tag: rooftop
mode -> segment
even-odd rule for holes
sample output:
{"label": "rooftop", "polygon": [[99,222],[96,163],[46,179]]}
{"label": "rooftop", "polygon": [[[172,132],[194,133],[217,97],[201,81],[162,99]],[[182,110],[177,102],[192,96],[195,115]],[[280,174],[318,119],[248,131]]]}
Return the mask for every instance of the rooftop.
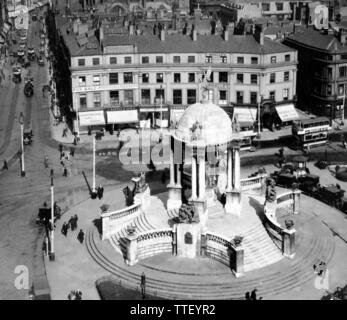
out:
{"label": "rooftop", "polygon": [[286,38],[286,41],[303,45],[308,47],[330,52],[335,51],[335,43],[336,45],[336,53],[340,52],[347,53],[347,46],[342,44],[335,35],[331,34],[326,34],[310,29],[309,30],[296,33]]}

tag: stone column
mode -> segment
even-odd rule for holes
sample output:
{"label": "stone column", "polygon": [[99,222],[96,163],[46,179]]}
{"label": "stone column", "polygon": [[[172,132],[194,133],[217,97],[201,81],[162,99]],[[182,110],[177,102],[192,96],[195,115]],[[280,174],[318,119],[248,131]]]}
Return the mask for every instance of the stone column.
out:
{"label": "stone column", "polygon": [[232,153],[232,149],[230,148],[228,148],[227,153],[227,191],[231,191],[233,186],[233,172]]}
{"label": "stone column", "polygon": [[244,272],[244,250],[242,246],[233,246],[232,248],[233,252],[233,256],[232,259],[233,259],[232,263],[233,267],[232,271],[236,278],[237,277],[241,277]]}
{"label": "stone column", "polygon": [[291,230],[286,229],[284,231],[283,229],[282,240],[282,251],[283,255],[289,258],[294,258],[295,254],[295,236],[296,230],[294,229],[289,229]]}
{"label": "stone column", "polygon": [[178,164],[174,165],[176,166],[176,176],[177,180],[176,182],[176,186],[181,187],[182,187],[182,165]]}
{"label": "stone column", "polygon": [[293,214],[299,214],[300,212],[300,199],[301,191],[299,189],[295,189],[294,191],[293,189]]}
{"label": "stone column", "polygon": [[205,163],[205,154],[199,157],[199,199],[201,199],[201,200],[205,199],[205,191],[206,187],[205,178],[205,172],[206,168]]}
{"label": "stone column", "polygon": [[171,146],[170,149],[170,165],[169,163],[170,169],[170,185],[174,185],[175,184],[174,167],[174,161],[173,146]]}
{"label": "stone column", "polygon": [[131,266],[135,265],[138,261],[137,242],[137,236],[136,234],[134,235],[129,235],[125,238],[126,244],[126,258],[125,262],[130,266]]}
{"label": "stone column", "polygon": [[[167,202],[167,210],[176,210],[180,208],[182,204],[182,194],[181,175],[182,174],[178,173],[179,169],[178,169],[180,165],[179,164],[175,165],[174,162],[174,154],[173,143],[171,143],[170,156],[170,182],[168,186],[167,186],[169,190],[169,198]],[[177,170],[177,182],[175,180],[175,170]]]}
{"label": "stone column", "polygon": [[241,190],[241,186],[240,171],[240,157],[239,148],[237,147],[233,149],[233,170],[234,168],[233,174],[234,182],[233,180],[233,185],[234,189],[239,190]]}
{"label": "stone column", "polygon": [[197,165],[196,156],[194,155],[192,155],[191,164],[191,180],[192,194],[192,198],[193,200],[197,199]]}

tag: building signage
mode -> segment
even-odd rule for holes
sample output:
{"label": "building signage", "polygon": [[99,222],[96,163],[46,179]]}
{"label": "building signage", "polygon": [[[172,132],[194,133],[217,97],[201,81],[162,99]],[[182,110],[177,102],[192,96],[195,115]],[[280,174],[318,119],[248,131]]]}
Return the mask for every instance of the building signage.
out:
{"label": "building signage", "polygon": [[140,120],[138,118],[138,114],[137,110],[120,110],[118,111],[107,111],[107,122],[108,124],[127,123],[132,123],[137,122]]}
{"label": "building signage", "polygon": [[138,86],[135,84],[123,84],[119,85],[114,85],[94,86],[85,86],[77,87],[73,88],[73,93],[93,92],[96,91],[106,91],[119,90],[138,89]]}
{"label": "building signage", "polygon": [[307,134],[320,132],[329,131],[331,128],[327,125],[328,126],[323,126],[314,128],[306,129],[306,128],[301,131],[301,130],[297,133],[300,134]]}
{"label": "building signage", "polygon": [[257,109],[255,108],[239,107],[241,108],[234,107],[234,112],[233,117],[236,122],[236,120],[237,119],[238,122],[246,122],[253,123],[256,121],[257,113]]}
{"label": "building signage", "polygon": [[140,107],[140,112],[157,112],[164,111],[162,112],[168,111],[168,108],[167,107],[159,108],[161,107],[154,108],[150,108],[142,107],[141,109]]}
{"label": "building signage", "polygon": [[105,123],[104,111],[91,111],[87,112],[79,112],[79,121],[81,126],[100,125],[104,125]]}

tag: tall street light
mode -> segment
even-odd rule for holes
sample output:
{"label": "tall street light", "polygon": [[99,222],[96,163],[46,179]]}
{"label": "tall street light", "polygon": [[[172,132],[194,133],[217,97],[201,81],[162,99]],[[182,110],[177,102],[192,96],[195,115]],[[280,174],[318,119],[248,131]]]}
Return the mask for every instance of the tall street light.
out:
{"label": "tall street light", "polygon": [[163,130],[163,109],[162,111],[163,105],[163,93],[162,84],[160,87],[160,112],[161,120],[160,124],[161,130],[161,136],[162,138]]}
{"label": "tall street light", "polygon": [[94,196],[96,193],[96,189],[95,172],[95,160],[96,146],[96,142],[95,135],[93,135],[93,179],[92,192]]}
{"label": "tall street light", "polygon": [[24,156],[24,140],[23,142],[24,136],[24,117],[22,112],[21,112],[19,117],[19,121],[21,128],[21,176],[24,177],[25,177],[25,173]]}
{"label": "tall street light", "polygon": [[50,177],[51,179],[51,219],[50,242],[50,246],[49,259],[50,261],[54,261],[55,260],[54,243],[54,180],[53,182],[54,174],[53,169],[51,169]]}

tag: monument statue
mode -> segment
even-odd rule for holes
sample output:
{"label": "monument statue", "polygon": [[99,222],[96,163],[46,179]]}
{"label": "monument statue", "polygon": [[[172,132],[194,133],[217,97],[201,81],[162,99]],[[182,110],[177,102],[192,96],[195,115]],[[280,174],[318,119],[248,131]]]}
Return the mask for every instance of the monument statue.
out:
{"label": "monument statue", "polygon": [[199,218],[195,213],[195,209],[193,205],[186,204],[182,204],[182,205],[179,210],[179,213],[178,218],[180,223],[188,223],[199,222]]}
{"label": "monument statue", "polygon": [[277,197],[276,198],[275,180],[273,179],[268,179],[267,184],[266,192],[265,196],[266,202],[270,202],[271,203],[275,202]]}

